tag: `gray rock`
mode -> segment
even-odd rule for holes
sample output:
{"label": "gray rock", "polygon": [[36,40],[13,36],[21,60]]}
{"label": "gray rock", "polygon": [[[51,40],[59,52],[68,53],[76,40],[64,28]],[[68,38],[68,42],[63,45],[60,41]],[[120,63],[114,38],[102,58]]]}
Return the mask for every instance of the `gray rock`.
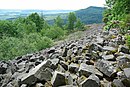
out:
{"label": "gray rock", "polygon": [[130,68],[125,68],[123,69],[126,76],[126,77],[130,79]]}
{"label": "gray rock", "polygon": [[116,68],[108,61],[102,60],[98,60],[96,64],[97,69],[98,69],[107,76],[109,77],[113,77],[114,76],[116,72]]}
{"label": "gray rock", "polygon": [[114,79],[112,83],[112,87],[114,86],[115,87],[125,87],[122,82],[118,79]]}
{"label": "gray rock", "polygon": [[129,48],[123,45],[119,45],[118,52],[122,52],[128,54],[130,53]]}
{"label": "gray rock", "polygon": [[102,58],[100,57],[98,52],[96,51],[92,51],[91,54],[91,58],[95,60]]}
{"label": "gray rock", "polygon": [[50,60],[52,62],[50,68],[51,66],[51,69],[55,70],[57,67],[60,60],[58,58],[55,58]]}
{"label": "gray rock", "polygon": [[96,40],[96,43],[102,46],[103,44],[104,39],[98,36]]}
{"label": "gray rock", "polygon": [[91,53],[93,51],[102,51],[102,46],[101,46],[97,44],[94,43],[90,45],[89,49],[89,53]]}
{"label": "gray rock", "polygon": [[36,86],[34,87],[43,87],[45,86],[41,83],[36,83]]}
{"label": "gray rock", "polygon": [[105,51],[116,52],[118,50],[116,48],[108,46],[104,46],[103,49]]}
{"label": "gray rock", "polygon": [[78,86],[70,85],[67,85],[63,86],[57,86],[60,87],[76,87]]}
{"label": "gray rock", "polygon": [[66,62],[62,61],[60,61],[60,65],[67,71],[68,70],[68,66]]}
{"label": "gray rock", "polygon": [[60,72],[55,71],[51,80],[51,85],[52,83],[53,87],[56,87],[66,85],[65,78],[64,74]]}
{"label": "gray rock", "polygon": [[130,66],[129,62],[130,60],[125,56],[119,56],[116,58],[118,66],[122,69],[127,68],[129,68]]}
{"label": "gray rock", "polygon": [[95,73],[94,66],[85,64],[86,63],[81,63],[78,71],[79,71],[79,74],[80,76],[83,75],[88,77],[89,76],[93,73]]}
{"label": "gray rock", "polygon": [[80,87],[99,87],[100,80],[99,79],[96,75],[92,74],[93,75],[90,75],[87,79],[80,83]]}
{"label": "gray rock", "polygon": [[121,79],[121,81],[125,87],[130,87],[130,79],[124,78],[125,79]]}
{"label": "gray rock", "polygon": [[27,87],[27,84],[23,84],[19,87]]}
{"label": "gray rock", "polygon": [[108,55],[103,55],[102,58],[106,60],[115,60],[114,57],[114,55],[112,54]]}
{"label": "gray rock", "polygon": [[1,62],[0,63],[0,74],[5,74],[8,67],[7,63]]}
{"label": "gray rock", "polygon": [[69,71],[72,73],[77,73],[77,72],[79,68],[78,64],[71,63],[68,67],[69,67]]}
{"label": "gray rock", "polygon": [[50,80],[51,80],[52,73],[51,72],[49,68],[47,67],[50,67],[51,62],[49,61],[45,61],[43,62],[34,68],[29,71],[29,73],[25,74],[21,77],[21,83],[23,84],[27,84],[29,85],[33,84],[38,80],[42,81],[43,80],[47,81]]}
{"label": "gray rock", "polygon": [[62,56],[65,57],[67,56],[68,48],[65,47],[63,50]]}
{"label": "gray rock", "polygon": [[55,48],[53,47],[49,49],[47,53],[50,54],[50,53],[54,53],[55,52]]}

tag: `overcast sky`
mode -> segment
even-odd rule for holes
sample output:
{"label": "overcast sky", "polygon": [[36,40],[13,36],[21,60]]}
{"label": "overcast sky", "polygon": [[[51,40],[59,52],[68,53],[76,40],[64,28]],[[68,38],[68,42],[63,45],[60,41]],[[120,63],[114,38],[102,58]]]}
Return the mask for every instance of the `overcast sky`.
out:
{"label": "overcast sky", "polygon": [[103,7],[105,3],[105,0],[0,0],[0,9],[36,9],[51,10],[64,10],[62,9],[67,10],[74,10],[86,8],[90,6],[94,6]]}

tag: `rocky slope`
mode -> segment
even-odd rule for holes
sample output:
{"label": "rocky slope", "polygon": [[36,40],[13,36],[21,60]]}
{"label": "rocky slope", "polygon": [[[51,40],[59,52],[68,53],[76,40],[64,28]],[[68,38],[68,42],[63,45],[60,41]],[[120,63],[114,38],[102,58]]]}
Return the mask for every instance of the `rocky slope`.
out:
{"label": "rocky slope", "polygon": [[22,56],[10,61],[4,62],[6,61],[0,61],[0,87],[130,87],[130,53],[129,48],[124,45],[125,43],[125,38],[119,34],[117,30],[114,29],[108,32],[106,31],[102,31],[102,26],[99,26],[95,25],[91,27],[92,29],[85,32],[86,34],[82,39],[78,40],[73,40],[64,42],[57,45],[51,48],[43,50],[39,52]]}

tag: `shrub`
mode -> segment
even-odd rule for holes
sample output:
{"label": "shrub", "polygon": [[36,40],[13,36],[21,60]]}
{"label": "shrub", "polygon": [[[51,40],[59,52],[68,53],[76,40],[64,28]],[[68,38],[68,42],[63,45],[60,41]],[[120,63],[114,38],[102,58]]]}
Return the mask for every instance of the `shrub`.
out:
{"label": "shrub", "polygon": [[130,49],[130,35],[126,35],[126,44]]}
{"label": "shrub", "polygon": [[21,39],[14,37],[4,37],[1,39],[0,40],[0,60],[7,60],[12,59],[17,56],[21,56],[26,54],[29,53],[35,52],[40,50],[43,49],[47,48],[53,45],[53,41],[49,38],[48,37],[44,37],[37,33],[30,33],[29,35],[25,36],[23,37],[25,38],[19,38]]}
{"label": "shrub", "polygon": [[48,29],[43,29],[41,32],[42,35],[45,36],[46,36],[52,39],[58,39],[62,38],[65,34],[65,31],[62,29],[58,27],[52,27]]}

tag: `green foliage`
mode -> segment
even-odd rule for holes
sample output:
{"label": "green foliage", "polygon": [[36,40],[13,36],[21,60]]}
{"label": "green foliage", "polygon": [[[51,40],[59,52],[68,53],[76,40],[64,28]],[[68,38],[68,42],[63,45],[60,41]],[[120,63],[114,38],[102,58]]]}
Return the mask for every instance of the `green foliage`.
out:
{"label": "green foliage", "polygon": [[71,12],[70,12],[68,16],[68,22],[67,29],[74,30],[74,25],[77,19],[75,13]]}
{"label": "green foliage", "polygon": [[55,18],[54,21],[56,26],[62,28],[63,30],[63,23],[64,25],[63,18],[62,20],[60,16],[57,16],[56,20]]}
{"label": "green foliage", "polygon": [[75,28],[78,30],[83,30],[84,29],[84,25],[78,17],[78,20],[76,21]]}
{"label": "green foliage", "polygon": [[46,36],[52,39],[59,39],[57,38],[61,39],[59,38],[64,37],[65,33],[65,31],[59,27],[54,26],[56,27],[51,27],[48,29],[42,29],[41,34],[44,36]]}
{"label": "green foliage", "polygon": [[108,28],[114,28],[112,27],[117,28],[121,29],[119,30],[124,32],[122,32],[120,33],[124,33],[125,32],[123,31],[128,31],[126,30],[130,28],[125,24],[128,24],[128,21],[126,21],[128,18],[127,19],[128,15],[129,13],[130,15],[130,1],[128,0],[106,0],[106,3],[107,9],[104,13],[104,17],[103,21],[107,24],[105,25],[110,27]]}
{"label": "green foliage", "polygon": [[30,33],[29,35],[23,36],[25,37],[21,39],[20,37],[20,39],[15,37],[7,37],[7,36],[2,38],[1,40],[0,38],[0,60],[7,60],[12,59],[17,56],[21,56],[26,54],[29,53],[35,52],[45,48],[47,48],[53,45],[53,41],[49,38],[48,37],[44,37],[37,33]]}
{"label": "green foliage", "polygon": [[53,40],[57,41],[55,40],[63,39],[66,34],[67,30],[69,31],[74,31],[74,28],[78,30],[82,30],[83,26],[82,21],[81,23],[80,19],[76,20],[77,19],[74,13],[70,13],[68,18],[67,29],[66,31],[64,28],[63,21],[59,15],[55,20],[55,24],[54,26],[50,26],[46,21],[44,21],[43,17],[39,16],[37,13],[33,13],[28,16],[29,17],[23,18],[19,18],[15,20],[11,21],[6,20],[4,21],[0,21],[0,60],[7,60],[15,58],[16,56],[20,56],[24,55],[28,53],[32,53],[49,47],[53,45]]}
{"label": "green foliage", "polygon": [[91,6],[85,9],[83,9],[76,11],[75,12],[76,16],[81,19],[81,21],[85,24],[89,24],[98,23],[102,23],[102,21],[103,15],[102,15],[105,9],[106,8],[98,7]]}
{"label": "green foliage", "polygon": [[0,21],[0,39],[1,37],[2,36],[4,35],[9,36],[16,36],[17,33],[16,30],[15,26],[13,25],[11,21],[3,20],[5,21]]}
{"label": "green foliage", "polygon": [[27,18],[28,19],[36,24],[37,30],[37,32],[41,32],[39,31],[43,28],[44,24],[44,19],[41,17],[36,13],[34,13],[30,14]]}
{"label": "green foliage", "polygon": [[130,35],[126,35],[126,43],[129,48],[130,48]]}

